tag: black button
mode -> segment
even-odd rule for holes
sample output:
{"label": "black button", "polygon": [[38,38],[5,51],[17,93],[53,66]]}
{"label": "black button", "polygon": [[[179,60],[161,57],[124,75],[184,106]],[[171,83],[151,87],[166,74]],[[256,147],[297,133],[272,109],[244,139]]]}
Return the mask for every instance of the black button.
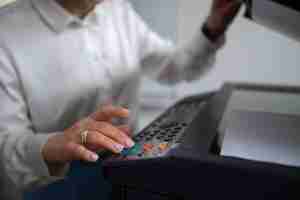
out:
{"label": "black button", "polygon": [[167,123],[169,124],[165,124],[161,126],[159,127],[163,129],[168,129],[172,127],[173,125],[173,123]]}
{"label": "black button", "polygon": [[148,135],[152,133],[152,131],[149,131],[145,132],[145,135]]}
{"label": "black button", "polygon": [[155,135],[155,137],[163,137],[163,135],[162,134],[159,134]]}

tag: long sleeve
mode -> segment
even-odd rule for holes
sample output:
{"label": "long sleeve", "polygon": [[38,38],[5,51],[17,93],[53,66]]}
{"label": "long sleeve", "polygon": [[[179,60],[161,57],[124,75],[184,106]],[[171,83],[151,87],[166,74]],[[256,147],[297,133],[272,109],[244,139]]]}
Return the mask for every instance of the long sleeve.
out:
{"label": "long sleeve", "polygon": [[183,80],[190,81],[197,79],[203,75],[211,69],[215,62],[216,54],[217,50],[222,47],[225,41],[223,36],[215,43],[213,43],[205,37],[200,28],[191,40],[179,47],[175,47],[172,43],[161,38],[157,33],[153,32],[135,11],[128,4],[129,15],[130,15],[129,19],[134,26],[137,33],[140,55],[142,68],[145,74],[157,79],[163,83],[170,84],[178,82]]}
{"label": "long sleeve", "polygon": [[49,177],[48,169],[42,157],[41,152],[42,147],[46,142],[49,136],[49,135],[35,133],[31,122],[28,109],[26,103],[25,95],[23,94],[21,85],[17,73],[7,55],[6,55],[4,50],[0,48],[0,158],[1,176],[5,176],[20,189],[27,189],[39,182],[43,182],[43,178]]}

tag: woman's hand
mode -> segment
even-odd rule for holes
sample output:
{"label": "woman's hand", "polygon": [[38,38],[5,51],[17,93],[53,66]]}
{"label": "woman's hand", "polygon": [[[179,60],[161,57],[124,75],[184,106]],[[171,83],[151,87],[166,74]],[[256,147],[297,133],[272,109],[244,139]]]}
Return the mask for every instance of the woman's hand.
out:
{"label": "woman's hand", "polygon": [[210,32],[210,33],[216,37],[223,35],[234,19],[238,13],[242,4],[242,0],[213,0],[213,4],[209,15],[206,22],[206,25]]}
{"label": "woman's hand", "polygon": [[[127,118],[129,114],[129,110],[119,107],[108,106],[86,118],[76,123],[70,128],[66,130],[61,134],[55,135],[49,138],[48,142],[43,147],[42,154],[47,164],[65,164],[73,160],[80,160],[94,162],[98,160],[98,155],[94,152],[97,150],[106,149],[116,153],[120,153],[125,148],[133,147],[134,143],[129,136],[129,130],[126,126],[120,127],[116,127],[111,124],[111,120],[114,118]],[[88,131],[86,140],[86,144],[81,144],[81,133],[84,131]]]}

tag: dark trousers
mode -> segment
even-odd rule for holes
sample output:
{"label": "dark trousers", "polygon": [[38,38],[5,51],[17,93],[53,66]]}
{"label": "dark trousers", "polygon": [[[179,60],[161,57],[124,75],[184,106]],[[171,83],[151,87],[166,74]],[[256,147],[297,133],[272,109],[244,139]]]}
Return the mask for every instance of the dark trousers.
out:
{"label": "dark trousers", "polygon": [[64,180],[59,181],[34,191],[26,193],[23,200],[91,200],[95,199],[104,200],[109,200],[111,196],[111,187],[109,183],[104,179],[102,171],[101,161],[94,163],[73,162],[69,173]]}

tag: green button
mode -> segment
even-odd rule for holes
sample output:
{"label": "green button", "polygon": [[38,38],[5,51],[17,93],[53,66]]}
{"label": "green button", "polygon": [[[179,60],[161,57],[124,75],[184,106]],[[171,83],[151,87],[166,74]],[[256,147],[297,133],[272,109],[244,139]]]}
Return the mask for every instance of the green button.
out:
{"label": "green button", "polygon": [[132,148],[131,147],[127,153],[127,155],[137,155],[141,150],[141,145],[139,144],[135,144]]}

